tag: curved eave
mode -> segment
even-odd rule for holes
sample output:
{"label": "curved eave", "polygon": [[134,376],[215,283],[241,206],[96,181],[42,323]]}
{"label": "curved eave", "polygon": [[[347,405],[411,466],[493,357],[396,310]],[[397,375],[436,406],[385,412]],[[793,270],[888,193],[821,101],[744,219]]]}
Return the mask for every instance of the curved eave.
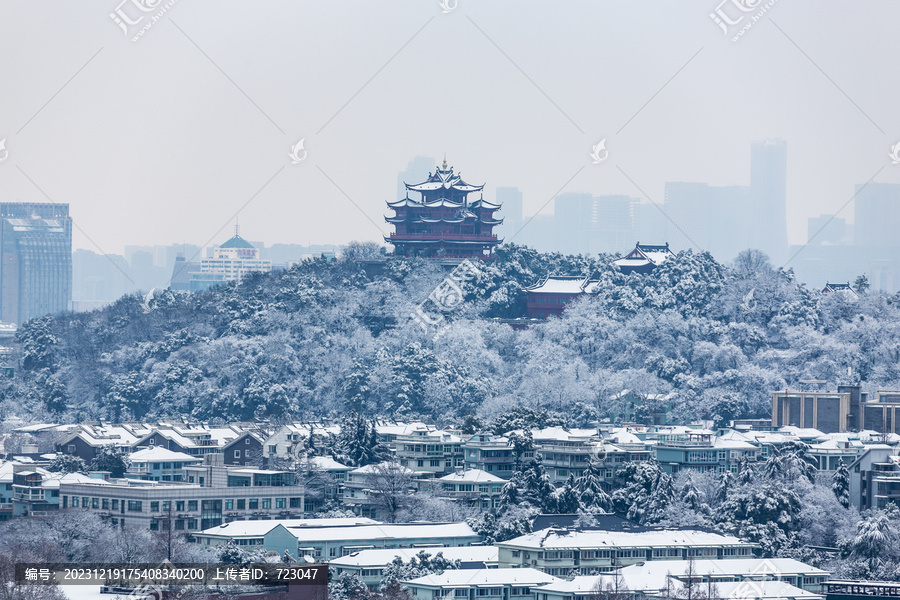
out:
{"label": "curved eave", "polygon": [[502,219],[481,219],[480,222],[484,224],[491,225],[499,225],[503,223],[504,219],[500,218]]}
{"label": "curved eave", "polygon": [[421,206],[421,203],[411,199],[403,199],[396,202],[387,202],[387,206],[393,208],[412,207]]}
{"label": "curved eave", "polygon": [[474,208],[482,208],[490,210],[497,210],[501,208],[501,205],[494,204],[480,199],[470,204]]}

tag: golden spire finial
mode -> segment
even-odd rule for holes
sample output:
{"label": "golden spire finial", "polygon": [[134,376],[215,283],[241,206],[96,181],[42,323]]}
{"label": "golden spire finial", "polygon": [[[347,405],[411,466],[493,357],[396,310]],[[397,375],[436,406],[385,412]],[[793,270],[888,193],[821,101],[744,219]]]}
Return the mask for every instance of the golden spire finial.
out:
{"label": "golden spire finial", "polygon": [[444,156],[442,170],[447,170],[447,166],[446,153],[444,153]]}

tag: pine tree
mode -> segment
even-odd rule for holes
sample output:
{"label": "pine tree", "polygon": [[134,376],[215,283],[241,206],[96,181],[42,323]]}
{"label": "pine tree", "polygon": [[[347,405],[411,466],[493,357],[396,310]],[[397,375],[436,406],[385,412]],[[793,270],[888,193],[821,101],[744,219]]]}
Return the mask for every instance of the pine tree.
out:
{"label": "pine tree", "polygon": [[839,463],[838,468],[833,476],[832,490],[840,503],[844,508],[849,508],[851,503],[850,494],[850,474],[842,459],[839,459]]}

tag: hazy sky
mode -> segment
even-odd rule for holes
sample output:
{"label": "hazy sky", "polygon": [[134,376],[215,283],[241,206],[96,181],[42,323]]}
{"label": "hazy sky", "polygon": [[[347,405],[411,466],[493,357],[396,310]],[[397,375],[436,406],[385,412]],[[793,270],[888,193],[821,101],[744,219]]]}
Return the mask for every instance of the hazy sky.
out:
{"label": "hazy sky", "polygon": [[[709,16],[719,0],[525,2],[500,0],[445,0],[446,14],[437,0],[374,2],[271,0],[264,2],[178,0],[134,43],[130,38],[168,3],[142,0],[155,9],[142,13],[139,0],[0,1],[0,139],[6,138],[7,159],[0,164],[0,194],[4,201],[67,201],[76,224],[74,247],[120,253],[126,244],[219,243],[228,238],[237,211],[244,236],[269,243],[341,243],[354,239],[376,239],[387,230],[385,200],[394,199],[397,174],[414,155],[444,156],[472,183],[485,183],[491,200],[498,185],[522,188],[526,215],[536,212],[560,190],[632,195],[662,203],[665,181],[707,181],[715,185],[749,184],[750,141],[780,136],[788,141],[788,226],[791,243],[805,242],[807,217],[839,210],[852,197],[854,185],[869,180],[900,183],[900,165],[892,165],[887,153],[900,138],[897,32],[900,2],[885,0],[862,3],[777,1],[736,43],[729,38],[766,4],[744,14],[729,0],[720,9],[729,18],[746,15],[727,37]],[[595,166],[589,156],[591,146],[606,137],[609,159]],[[126,33],[108,16],[118,8],[127,19],[144,19]],[[287,154],[302,137],[308,156],[296,165]],[[840,215],[852,220],[852,203]]]}

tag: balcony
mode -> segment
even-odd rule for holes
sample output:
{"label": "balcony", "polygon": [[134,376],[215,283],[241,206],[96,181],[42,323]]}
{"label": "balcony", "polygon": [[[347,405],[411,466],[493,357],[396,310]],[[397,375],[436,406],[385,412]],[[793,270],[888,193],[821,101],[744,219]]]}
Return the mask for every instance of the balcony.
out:
{"label": "balcony", "polygon": [[482,241],[489,242],[498,240],[497,234],[491,235],[457,234],[433,234],[424,232],[416,234],[402,234],[392,233],[389,239],[406,240],[417,240],[470,241]]}

